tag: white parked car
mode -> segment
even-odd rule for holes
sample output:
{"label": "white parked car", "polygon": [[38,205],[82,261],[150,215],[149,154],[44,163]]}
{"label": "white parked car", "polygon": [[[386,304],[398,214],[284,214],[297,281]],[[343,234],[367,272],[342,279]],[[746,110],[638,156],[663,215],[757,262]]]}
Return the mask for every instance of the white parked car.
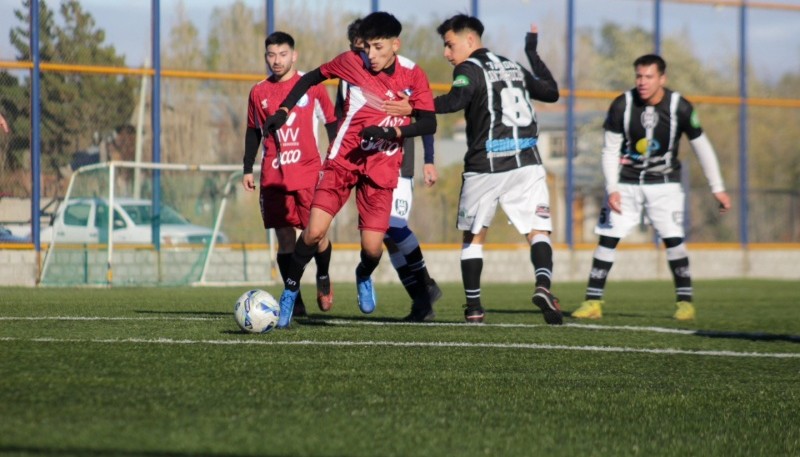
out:
{"label": "white parked car", "polygon": [[[41,230],[40,240],[45,243],[53,241],[67,243],[108,243],[108,206],[105,199],[95,198],[69,199],[61,205],[51,225]],[[113,223],[113,243],[147,244],[151,243],[151,213],[152,201],[144,199],[119,198],[114,200]],[[192,224],[183,216],[174,209],[166,205],[162,205],[160,215],[161,222],[160,233],[162,245],[207,243],[213,232],[212,228]],[[226,243],[228,239],[221,231],[216,238],[216,243]]]}

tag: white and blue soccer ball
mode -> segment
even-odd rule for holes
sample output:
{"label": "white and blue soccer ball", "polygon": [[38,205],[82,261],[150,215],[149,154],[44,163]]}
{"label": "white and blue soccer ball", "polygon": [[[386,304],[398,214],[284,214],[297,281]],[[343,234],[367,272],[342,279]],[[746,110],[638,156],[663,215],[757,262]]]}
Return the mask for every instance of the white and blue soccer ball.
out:
{"label": "white and blue soccer ball", "polygon": [[250,333],[266,333],[274,329],[278,322],[280,314],[280,308],[278,303],[273,296],[265,291],[256,289],[245,292],[236,302],[234,309],[234,318],[239,327],[244,331]]}

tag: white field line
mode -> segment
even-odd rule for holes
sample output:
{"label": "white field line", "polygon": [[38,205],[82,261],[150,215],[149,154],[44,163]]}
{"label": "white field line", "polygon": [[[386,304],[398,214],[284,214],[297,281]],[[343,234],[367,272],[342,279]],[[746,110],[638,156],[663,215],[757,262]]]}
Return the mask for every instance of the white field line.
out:
{"label": "white field line", "polygon": [[[649,353],[760,357],[800,358],[800,353],[746,353],[731,351],[691,351],[676,349],[649,349],[620,347],[572,346],[529,344],[503,344],[481,343],[441,342],[396,343],[392,342],[321,342],[307,341],[301,342],[213,340],[171,340],[167,339],[147,340],[126,339],[124,340],[79,340],[85,342],[89,341],[110,343],[119,342],[128,342],[178,344],[254,344],[281,345],[306,344],[353,346],[362,345],[384,345],[432,347],[480,347],[577,350],[608,352],[644,352]],[[642,332],[685,335],[694,335],[706,333],[701,330],[680,329],[649,326],[624,326],[589,324],[565,324],[560,327],[555,327],[544,324],[505,323],[472,325],[464,323],[448,322],[434,322],[422,323],[363,320],[327,319],[321,321],[327,324],[347,326],[407,326],[430,327],[459,327],[473,329],[488,328],[566,328],[607,331]],[[49,320],[72,321],[216,321],[230,319],[228,316],[195,317],[183,316],[142,316],[126,317],[104,316],[0,316],[0,321],[36,321]],[[46,337],[29,341],[50,341]],[[23,339],[0,339],[0,341],[23,340]],[[58,340],[66,342],[74,340]]]}
{"label": "white field line", "polygon": [[36,338],[0,337],[1,342],[74,343],[121,344],[195,345],[252,345],[275,346],[320,346],[343,347],[374,347],[378,346],[412,348],[476,348],[579,351],[593,352],[635,353],[670,355],[683,355],[725,357],[769,358],[787,359],[796,358],[800,359],[800,353],[766,353],[706,350],[656,349],[603,346],[578,346],[524,343],[480,343],[458,342],[408,342],[386,341],[315,341],[311,340],[293,341],[273,341],[261,339],[216,340],[179,340],[164,338],[145,339],[137,338],[113,339]]}
{"label": "white field line", "polygon": [[[211,317],[154,316],[118,317],[108,316],[0,316],[0,321],[40,321],[51,320],[74,321],[209,321],[231,319],[227,316]],[[434,322],[420,323],[397,321],[398,322],[379,321],[334,319],[319,320],[331,325],[374,326],[413,326],[444,327],[483,328],[560,328],[542,324],[520,324],[502,323],[495,324],[487,323],[476,325],[461,322]],[[640,332],[665,333],[689,335],[696,334],[696,330],[679,329],[647,326],[623,326],[588,324],[566,324],[561,327],[594,330],[614,330]]]}

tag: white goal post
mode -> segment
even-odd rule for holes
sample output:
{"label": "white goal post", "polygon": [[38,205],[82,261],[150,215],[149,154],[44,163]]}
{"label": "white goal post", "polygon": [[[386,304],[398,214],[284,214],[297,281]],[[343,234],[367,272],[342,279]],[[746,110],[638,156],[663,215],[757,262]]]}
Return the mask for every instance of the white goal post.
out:
{"label": "white goal post", "polygon": [[[229,239],[223,232],[223,218],[231,196],[242,175],[242,165],[204,165],[141,163],[121,161],[110,161],[81,167],[72,174],[64,199],[55,214],[51,226],[42,230],[42,242],[48,244],[38,283],[45,285],[94,285],[183,284],[200,285],[221,283],[226,284],[270,284],[273,279],[274,239],[273,231],[266,231],[266,241],[269,248],[267,258],[260,262],[269,274],[257,274],[259,281],[250,281],[246,269],[259,267],[240,262],[244,272],[237,277],[214,278],[212,274],[212,256],[221,258],[227,255],[216,246],[221,243],[223,250],[231,251]],[[205,221],[193,225],[181,214],[193,210]],[[152,204],[154,195],[159,198],[158,210]],[[160,235],[153,240],[153,231]]]}

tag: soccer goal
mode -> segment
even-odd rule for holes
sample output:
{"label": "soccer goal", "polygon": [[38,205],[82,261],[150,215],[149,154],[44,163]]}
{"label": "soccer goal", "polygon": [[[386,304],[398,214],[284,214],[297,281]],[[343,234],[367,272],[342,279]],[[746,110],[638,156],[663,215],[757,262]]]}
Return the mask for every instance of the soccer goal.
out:
{"label": "soccer goal", "polygon": [[[257,192],[246,194],[237,191],[242,174],[241,165],[199,165],[122,162],[113,161],[85,166],[73,172],[65,197],[53,215],[51,225],[42,229],[41,241],[47,248],[39,279],[41,285],[86,285],[105,286],[231,284],[268,284],[274,277],[272,262],[274,251],[271,233],[264,231],[258,212]],[[247,243],[234,241],[240,233],[255,230],[266,233],[266,248],[250,253]],[[240,210],[225,211],[232,201]]]}

